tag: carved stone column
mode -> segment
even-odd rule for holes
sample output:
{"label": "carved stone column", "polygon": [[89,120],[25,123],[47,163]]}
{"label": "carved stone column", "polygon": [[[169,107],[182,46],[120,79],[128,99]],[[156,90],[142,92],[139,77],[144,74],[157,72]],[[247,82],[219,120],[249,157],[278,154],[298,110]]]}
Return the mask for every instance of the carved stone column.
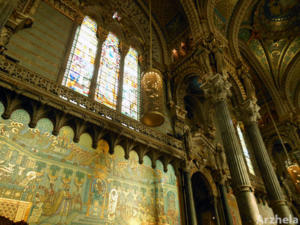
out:
{"label": "carved stone column", "polygon": [[187,212],[187,217],[188,225],[198,225],[197,220],[194,202],[192,186],[190,171],[188,169],[184,169],[182,172],[183,182],[183,189],[186,206]]}
{"label": "carved stone column", "polygon": [[184,133],[185,117],[187,113],[187,112],[184,108],[177,105],[172,105],[174,104],[170,105],[171,109],[172,116],[174,125],[174,132],[177,137],[181,137],[185,134]]}
{"label": "carved stone column", "polygon": [[92,99],[95,99],[96,89],[97,85],[97,81],[99,70],[100,62],[102,51],[102,47],[108,35],[108,32],[107,32],[99,27],[98,26],[97,35],[98,41],[96,57],[95,58],[95,63],[93,75],[91,82],[90,89],[89,97]]}
{"label": "carved stone column", "polygon": [[234,189],[238,204],[242,220],[244,225],[251,225],[258,224],[258,220],[260,216],[258,208],[249,177],[242,150],[237,137],[226,101],[227,96],[230,94],[230,88],[231,86],[225,74],[217,74],[206,77],[206,82],[201,86],[207,98],[211,99],[214,105],[219,129],[220,129],[226,156],[232,179],[232,184]]}
{"label": "carved stone column", "polygon": [[254,100],[248,99],[242,106],[242,110],[244,114],[244,121],[246,130],[248,134],[253,147],[254,154],[259,168],[261,172],[264,183],[267,190],[271,206],[275,214],[282,218],[288,218],[292,215],[285,199],[281,188],[269,156],[262,137],[260,131],[258,127],[257,120],[260,116],[258,112],[259,107]]}
{"label": "carved stone column", "polygon": [[120,66],[118,88],[117,106],[117,111],[121,112],[122,102],[123,89],[124,73],[125,58],[129,50],[129,47],[121,42],[120,47],[121,58],[120,59]]}
{"label": "carved stone column", "polygon": [[224,214],[226,222],[227,225],[233,225],[233,220],[229,205],[228,203],[226,186],[225,182],[226,182],[228,177],[226,172],[227,164],[226,155],[225,155],[223,146],[219,144],[217,144],[216,148],[216,152],[215,156],[217,169],[214,173],[214,177],[216,182],[217,183],[220,194],[223,207]]}
{"label": "carved stone column", "polygon": [[15,8],[16,8],[18,1],[19,0],[8,0],[10,1],[4,0],[0,0],[0,30],[5,25],[8,19],[12,13]]}

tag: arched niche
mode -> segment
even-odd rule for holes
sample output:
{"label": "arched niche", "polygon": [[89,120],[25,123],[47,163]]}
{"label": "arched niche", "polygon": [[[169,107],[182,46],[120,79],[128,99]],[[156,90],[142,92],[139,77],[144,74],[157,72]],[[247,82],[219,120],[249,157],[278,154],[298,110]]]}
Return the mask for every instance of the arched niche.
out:
{"label": "arched niche", "polygon": [[194,201],[196,213],[197,217],[198,225],[212,224],[216,224],[216,218],[214,204],[214,197],[208,181],[207,180],[200,172],[197,172],[192,175],[192,185]]}

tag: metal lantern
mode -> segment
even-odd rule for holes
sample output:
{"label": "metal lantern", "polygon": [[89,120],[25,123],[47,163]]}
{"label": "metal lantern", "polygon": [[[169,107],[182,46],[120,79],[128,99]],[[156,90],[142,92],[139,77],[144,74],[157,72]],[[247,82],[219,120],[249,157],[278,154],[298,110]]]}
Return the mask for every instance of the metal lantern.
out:
{"label": "metal lantern", "polygon": [[141,83],[142,106],[142,113],[141,122],[146,125],[152,127],[160,126],[164,122],[163,107],[163,82],[161,73],[158,70],[151,68],[149,70],[145,72],[142,78]]}
{"label": "metal lantern", "polygon": [[296,163],[290,163],[292,164],[288,165],[288,169],[287,167],[290,176],[295,185],[298,192],[300,193],[300,168],[298,164]]}

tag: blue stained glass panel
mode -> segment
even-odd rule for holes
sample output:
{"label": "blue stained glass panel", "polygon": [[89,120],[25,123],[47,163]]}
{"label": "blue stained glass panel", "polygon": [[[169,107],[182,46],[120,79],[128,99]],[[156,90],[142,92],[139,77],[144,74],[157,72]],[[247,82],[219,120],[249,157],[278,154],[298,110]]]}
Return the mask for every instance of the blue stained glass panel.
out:
{"label": "blue stained glass panel", "polygon": [[97,24],[89,17],[85,17],[80,27],[78,27],[69,58],[63,81],[63,85],[68,87],[86,96],[89,94],[90,85],[94,70],[95,56],[96,56],[97,48],[98,41],[96,35],[97,28]]}

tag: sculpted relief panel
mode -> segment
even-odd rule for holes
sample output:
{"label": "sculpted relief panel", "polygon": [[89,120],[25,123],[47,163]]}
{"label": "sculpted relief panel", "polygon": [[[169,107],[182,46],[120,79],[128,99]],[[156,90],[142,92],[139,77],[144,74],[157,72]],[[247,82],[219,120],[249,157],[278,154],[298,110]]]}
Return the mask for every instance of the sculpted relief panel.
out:
{"label": "sculpted relief panel", "polygon": [[[151,160],[145,156],[143,165],[138,164],[138,155],[131,151],[129,160],[124,160],[124,152],[121,146],[116,146],[114,156],[108,153],[108,145],[104,140],[100,140],[97,149],[91,148],[92,140],[88,134],[83,134],[78,144],[73,142],[73,130],[69,127],[63,127],[57,137],[51,134],[53,126],[50,120],[42,118],[34,129],[28,127],[29,115],[24,110],[17,110],[12,115],[12,119],[6,120],[0,119],[0,199],[9,199],[27,202],[32,204],[27,222],[32,225],[45,225],[66,224],[70,225],[131,224],[147,224],[180,225],[180,219],[176,176],[170,165],[167,173],[163,173],[163,164],[158,161],[156,170],[151,169]],[[0,102],[0,115],[3,111],[3,106]]]}

